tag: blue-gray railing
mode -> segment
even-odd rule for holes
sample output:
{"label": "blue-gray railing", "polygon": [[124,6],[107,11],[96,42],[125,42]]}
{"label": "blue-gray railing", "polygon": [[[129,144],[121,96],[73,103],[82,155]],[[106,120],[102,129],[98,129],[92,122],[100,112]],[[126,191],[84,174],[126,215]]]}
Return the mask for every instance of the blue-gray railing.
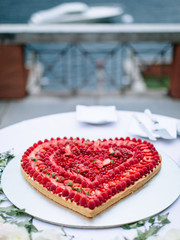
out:
{"label": "blue-gray railing", "polygon": [[162,61],[167,57],[168,61],[172,61],[172,51],[175,45],[179,45],[180,41],[180,24],[134,24],[130,25],[118,24],[72,24],[50,25],[4,24],[0,26],[0,44],[16,44],[26,46],[26,53],[33,52],[36,57],[36,61],[42,63],[44,67],[42,82],[48,85],[60,86],[66,88],[71,88],[74,90],[84,87],[92,88],[103,85],[109,88],[114,87],[120,89],[125,85],[123,67],[123,62],[127,55],[127,49],[131,49],[135,56],[138,56],[140,64],[146,64],[146,67],[151,62]]}

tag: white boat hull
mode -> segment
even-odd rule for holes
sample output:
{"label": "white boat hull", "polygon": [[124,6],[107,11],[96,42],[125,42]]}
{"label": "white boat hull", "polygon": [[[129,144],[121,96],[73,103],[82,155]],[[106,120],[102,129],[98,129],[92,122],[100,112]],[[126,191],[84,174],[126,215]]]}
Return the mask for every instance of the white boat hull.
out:
{"label": "white boat hull", "polygon": [[29,23],[36,24],[51,24],[60,23],[78,23],[97,22],[106,21],[122,14],[123,12],[122,8],[120,7],[106,6],[88,7],[86,4],[82,3],[71,3],[67,4],[63,4],[45,11],[41,11],[34,13],[31,17],[29,21]]}

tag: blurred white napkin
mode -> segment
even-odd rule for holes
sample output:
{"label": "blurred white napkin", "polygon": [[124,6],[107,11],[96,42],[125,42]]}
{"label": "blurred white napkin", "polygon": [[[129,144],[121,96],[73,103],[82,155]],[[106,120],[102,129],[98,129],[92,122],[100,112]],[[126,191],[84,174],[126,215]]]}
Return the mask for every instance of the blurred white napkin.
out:
{"label": "blurred white napkin", "polygon": [[116,106],[91,106],[77,105],[76,108],[76,116],[78,121],[93,124],[104,124],[114,122],[118,121],[117,120]]}
{"label": "blurred white napkin", "polygon": [[[176,124],[177,121],[174,119],[162,116],[157,116],[156,118],[158,121],[161,127],[162,127],[166,128],[169,133],[172,137],[172,139],[175,139],[177,137]],[[145,137],[147,137],[146,133],[142,130],[137,121],[132,117],[128,131],[132,134],[135,135]],[[138,113],[138,116],[139,118],[150,131],[152,132],[153,126],[153,124],[149,118],[143,113]],[[160,138],[159,134],[153,133],[154,136],[158,138]]]}

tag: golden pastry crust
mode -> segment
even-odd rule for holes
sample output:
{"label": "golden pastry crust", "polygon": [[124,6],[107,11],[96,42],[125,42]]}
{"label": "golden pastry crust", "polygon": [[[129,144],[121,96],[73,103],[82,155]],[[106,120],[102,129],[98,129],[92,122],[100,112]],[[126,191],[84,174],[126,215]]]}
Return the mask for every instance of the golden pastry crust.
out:
{"label": "golden pastry crust", "polygon": [[[128,196],[139,189],[143,186],[155,176],[160,171],[161,167],[161,157],[154,148],[153,145],[149,145],[153,148],[152,152],[156,152],[154,156],[151,151],[147,150],[145,143],[140,144],[142,150],[147,157],[143,163],[143,159],[137,163],[143,168],[150,167],[152,169],[146,172],[142,174],[142,176],[137,179],[133,181],[123,189],[118,191],[103,202],[100,203],[96,206],[92,208],[87,205],[85,206],[81,204],[77,204],[72,197],[71,199],[51,189],[49,189],[33,176],[29,172],[32,168],[36,169],[36,172],[40,171],[44,171],[44,168],[40,168],[44,160],[42,162],[34,158],[40,152],[42,148],[46,148],[50,145],[52,148],[52,144],[46,143],[42,145],[41,143],[37,146],[36,146],[24,154],[22,158],[21,165],[21,170],[24,177],[27,182],[34,188],[43,195],[57,203],[78,213],[89,218],[93,218],[94,217],[122,199]],[[102,162],[98,162],[98,168],[108,167],[106,166],[111,164],[109,159],[106,159],[102,161],[104,166],[99,165]],[[91,201],[91,199],[94,199],[98,196],[95,194],[96,188],[94,187],[92,191],[92,198],[90,196],[87,201]],[[131,173],[133,176],[137,169],[132,167],[126,174],[128,177]],[[49,177],[50,183],[51,181],[53,185],[56,184],[55,178]],[[65,145],[68,146],[68,152],[66,151],[65,155],[68,153],[68,157],[71,156],[69,150],[69,145]],[[110,181],[115,185],[117,182],[115,179]],[[103,185],[102,192],[108,189]],[[77,192],[74,189],[68,186],[69,190]],[[139,165],[137,171],[140,176]],[[128,162],[132,158],[128,156]],[[127,150],[126,155],[131,153]],[[147,164],[154,164],[154,167]],[[36,149],[36,154],[34,154],[34,149]],[[112,154],[112,148],[109,154]],[[128,145],[129,142],[124,142]],[[154,157],[156,159],[156,163],[155,163]],[[127,178],[124,175],[123,178]],[[28,166],[26,165],[28,161]],[[35,161],[36,163],[31,162]],[[64,186],[66,185],[64,182]],[[52,142],[55,143],[55,141]],[[125,154],[125,152],[122,153]],[[52,158],[51,161],[52,164]],[[110,185],[107,186],[110,187]]]}
{"label": "golden pastry crust", "polygon": [[70,200],[52,193],[53,192],[49,191],[44,187],[28,175],[27,175],[25,171],[21,168],[22,173],[27,182],[34,188],[39,192],[48,198],[61,205],[72,210],[89,218],[93,218],[94,217],[108,208],[139,189],[143,186],[155,176],[159,172],[161,168],[161,164],[159,164],[151,173],[138,180],[134,185],[131,185],[123,191],[113,196],[104,203],[101,205],[92,210],[76,204],[75,202],[71,202]]}

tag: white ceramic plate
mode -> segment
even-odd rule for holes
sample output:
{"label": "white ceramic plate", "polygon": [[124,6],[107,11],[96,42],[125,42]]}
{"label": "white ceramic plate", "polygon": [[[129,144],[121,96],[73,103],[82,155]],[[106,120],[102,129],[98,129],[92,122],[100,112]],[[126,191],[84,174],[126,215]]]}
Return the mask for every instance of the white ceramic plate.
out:
{"label": "white ceramic plate", "polygon": [[111,207],[93,219],[88,219],[72,211],[60,206],[39,193],[28,184],[24,179],[20,171],[20,156],[12,160],[5,169],[2,176],[2,184],[3,190],[8,199],[16,206],[21,209],[24,208],[27,213],[43,221],[49,222],[54,224],[77,228],[107,228],[114,227],[133,222],[155,215],[159,213],[168,207],[177,199],[180,194],[179,184],[180,180],[180,170],[174,161],[166,155],[162,153],[162,168],[158,175],[156,176],[142,188],[130,196]]}

